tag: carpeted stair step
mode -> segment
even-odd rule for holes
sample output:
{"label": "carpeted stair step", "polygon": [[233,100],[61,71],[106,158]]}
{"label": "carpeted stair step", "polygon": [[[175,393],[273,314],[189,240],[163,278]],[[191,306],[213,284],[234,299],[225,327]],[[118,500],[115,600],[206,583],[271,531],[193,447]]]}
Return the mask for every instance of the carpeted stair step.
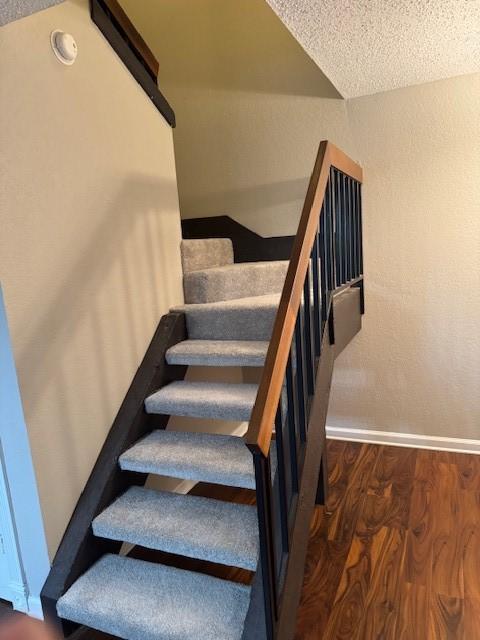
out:
{"label": "carpeted stair step", "polygon": [[255,489],[255,482],[252,455],[242,438],[236,436],[161,430],[157,430],[142,439],[120,456],[119,463],[122,470],[161,475],[182,479],[206,482],[250,489]]}
{"label": "carpeted stair step", "polygon": [[275,293],[280,293],[282,290],[289,261],[268,261],[262,262],[240,263],[186,272],[183,278],[185,299],[185,303],[205,303],[229,300]]}
{"label": "carpeted stair step", "polygon": [[130,558],[107,554],[77,580],[57,604],[57,610],[60,617],[124,639],[137,640],[240,640],[250,599],[250,587],[201,574]]}
{"label": "carpeted stair step", "polygon": [[185,313],[188,337],[197,340],[211,340],[266,341],[270,340],[274,322],[280,298],[280,293],[262,296],[258,296],[213,303],[195,304],[188,304],[177,308]]}
{"label": "carpeted stair step", "polygon": [[263,367],[269,343],[265,341],[204,340],[186,340],[171,347],[166,353],[166,359],[169,364],[174,365],[215,366],[232,366]]}
{"label": "carpeted stair step", "polygon": [[231,238],[210,238],[206,239],[192,239],[182,240],[180,247],[183,273],[202,270],[209,268],[222,266],[234,263],[234,257],[233,244]]}
{"label": "carpeted stair step", "polygon": [[176,381],[167,385],[151,395],[145,401],[145,406],[147,413],[238,421],[249,421],[252,409],[256,398],[258,387],[254,384],[240,384],[205,382]]}
{"label": "carpeted stair step", "polygon": [[256,569],[258,554],[258,530],[256,510],[254,506],[233,503],[201,497],[151,490],[143,487],[133,486],[93,521],[93,531],[96,536],[125,542],[170,553],[252,570]]}

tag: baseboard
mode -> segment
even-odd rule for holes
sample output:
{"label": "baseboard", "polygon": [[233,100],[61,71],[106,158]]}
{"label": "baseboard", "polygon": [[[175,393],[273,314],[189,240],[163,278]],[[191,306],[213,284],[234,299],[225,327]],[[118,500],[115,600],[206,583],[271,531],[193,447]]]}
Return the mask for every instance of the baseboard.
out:
{"label": "baseboard", "polygon": [[38,619],[43,620],[44,618],[41,602],[40,596],[34,596],[30,595],[28,598],[28,615]]}
{"label": "baseboard", "polygon": [[466,439],[423,435],[375,430],[360,429],[329,426],[327,425],[326,430],[327,438],[332,439],[367,443],[405,447],[410,447],[443,451],[466,453],[480,455],[480,440]]}
{"label": "baseboard", "polygon": [[26,588],[24,584],[11,580],[5,587],[5,599],[9,602],[11,602],[14,610],[19,611],[25,613],[29,613],[29,606]]}

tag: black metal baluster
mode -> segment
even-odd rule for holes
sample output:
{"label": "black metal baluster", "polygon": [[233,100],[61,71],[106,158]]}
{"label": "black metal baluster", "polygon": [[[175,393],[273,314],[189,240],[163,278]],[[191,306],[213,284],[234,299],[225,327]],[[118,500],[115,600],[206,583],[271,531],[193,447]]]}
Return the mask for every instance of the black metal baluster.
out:
{"label": "black metal baluster", "polygon": [[260,545],[260,555],[264,596],[267,639],[273,640],[276,620],[278,612],[277,576],[275,564],[273,520],[272,503],[271,470],[269,457],[265,457],[261,451],[253,450],[256,485],[256,492]]}
{"label": "black metal baluster", "polygon": [[348,279],[348,246],[347,242],[348,234],[347,216],[348,212],[348,204],[346,178],[345,174],[341,174],[341,220],[342,236],[341,240],[342,252],[342,271],[343,273],[342,284],[346,283]]}
{"label": "black metal baluster", "polygon": [[311,257],[313,269],[312,268],[313,286],[313,313],[315,352],[317,358],[320,354],[321,342],[320,334],[321,328],[321,314],[320,291],[319,262],[319,237],[318,228],[317,228]]}
{"label": "black metal baluster", "polygon": [[306,276],[304,287],[303,301],[304,303],[304,328],[306,352],[306,357],[305,362],[307,374],[307,382],[308,394],[313,396],[315,384],[315,362],[313,336],[312,330],[311,305],[310,270],[308,270]]}
{"label": "black metal baluster", "polygon": [[304,335],[302,307],[300,307],[295,326],[295,343],[296,365],[296,384],[298,403],[298,414],[300,442],[306,443],[307,423],[307,395],[305,369],[305,350]]}
{"label": "black metal baluster", "polygon": [[327,318],[328,283],[327,274],[328,269],[327,234],[328,221],[327,220],[329,208],[328,197],[328,184],[325,196],[325,202],[321,212],[319,237],[320,253],[321,283],[321,289],[322,327]]}
{"label": "black metal baluster", "polygon": [[345,270],[345,274],[344,278],[345,282],[348,282],[350,278],[350,257],[349,234],[349,180],[347,176],[343,174],[343,192],[344,196],[343,207],[344,235]]}
{"label": "black metal baluster", "polygon": [[352,178],[351,183],[351,187],[352,191],[351,195],[352,203],[352,253],[353,257],[352,259],[353,269],[352,278],[354,279],[358,277],[358,239],[357,230],[358,226],[357,215],[357,207],[356,186],[356,182]]}
{"label": "black metal baluster", "polygon": [[286,407],[288,423],[288,430],[290,450],[290,460],[292,487],[292,492],[297,494],[299,485],[298,462],[297,442],[296,433],[296,424],[297,426],[296,414],[294,384],[294,375],[292,357],[291,349],[287,365],[286,374],[286,397],[281,400],[286,402]]}
{"label": "black metal baluster", "polygon": [[362,211],[362,185],[359,183],[357,183],[358,214],[358,225],[359,247],[359,275],[363,275],[363,234]]}
{"label": "black metal baluster", "polygon": [[277,410],[275,422],[275,438],[277,453],[277,469],[280,505],[280,518],[282,537],[282,547],[285,552],[288,552],[289,546],[288,507],[286,470],[285,449],[284,444],[283,413],[280,407]]}
{"label": "black metal baluster", "polygon": [[329,217],[330,225],[329,234],[330,276],[329,285],[330,293],[336,289],[336,274],[335,251],[335,194],[334,171],[333,166],[330,171],[330,178],[328,184],[328,190],[330,195],[329,202]]}
{"label": "black metal baluster", "polygon": [[347,236],[348,258],[348,276],[347,280],[352,280],[354,276],[353,241],[353,180],[348,176],[346,177],[347,197]]}
{"label": "black metal baluster", "polygon": [[341,181],[341,177],[338,171],[334,169],[335,183],[335,243],[336,265],[336,286],[338,287],[343,284],[343,261],[342,238],[342,229],[341,214],[342,202]]}
{"label": "black metal baluster", "polygon": [[335,290],[336,286],[336,259],[335,254],[336,250],[335,241],[335,194],[334,185],[332,182],[330,190],[330,243],[329,241],[330,249],[331,263],[330,268],[331,272],[330,291],[331,293]]}

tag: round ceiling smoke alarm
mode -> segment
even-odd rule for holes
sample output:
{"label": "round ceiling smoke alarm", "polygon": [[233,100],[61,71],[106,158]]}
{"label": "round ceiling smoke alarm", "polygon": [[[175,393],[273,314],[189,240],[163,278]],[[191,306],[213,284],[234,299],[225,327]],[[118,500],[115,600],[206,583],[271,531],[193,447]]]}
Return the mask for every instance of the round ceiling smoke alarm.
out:
{"label": "round ceiling smoke alarm", "polygon": [[72,35],[59,30],[54,30],[51,34],[50,38],[53,51],[58,60],[64,64],[68,65],[72,65],[75,61],[78,51],[76,42]]}

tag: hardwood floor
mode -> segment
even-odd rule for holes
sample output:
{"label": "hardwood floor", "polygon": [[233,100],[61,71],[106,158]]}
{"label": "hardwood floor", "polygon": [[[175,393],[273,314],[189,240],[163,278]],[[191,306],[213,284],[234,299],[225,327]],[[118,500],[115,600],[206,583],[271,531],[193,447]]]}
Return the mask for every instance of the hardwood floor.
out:
{"label": "hardwood floor", "polygon": [[312,523],[302,599],[298,617],[296,640],[480,640],[480,456],[330,441],[329,475],[331,487],[327,515],[317,508]]}
{"label": "hardwood floor", "polygon": [[[332,441],[328,442],[330,491],[327,514],[319,506],[312,519],[302,598],[298,614],[296,640],[480,640],[480,456]],[[254,503],[254,492],[200,484],[194,488],[194,493],[225,500]],[[186,565],[180,558],[183,567],[247,583],[251,577],[248,572],[192,561]],[[157,557],[155,561],[170,561],[167,557]]]}
{"label": "hardwood floor", "polygon": [[[480,456],[341,442],[328,441],[330,491],[327,514],[319,506],[312,519],[302,598],[298,614],[296,640],[480,640]],[[132,556],[248,583],[252,574],[245,571],[137,548],[130,552]],[[254,504],[254,492],[199,483],[192,493],[220,499]],[[112,636],[88,630],[76,635],[76,640],[113,640]]]}

